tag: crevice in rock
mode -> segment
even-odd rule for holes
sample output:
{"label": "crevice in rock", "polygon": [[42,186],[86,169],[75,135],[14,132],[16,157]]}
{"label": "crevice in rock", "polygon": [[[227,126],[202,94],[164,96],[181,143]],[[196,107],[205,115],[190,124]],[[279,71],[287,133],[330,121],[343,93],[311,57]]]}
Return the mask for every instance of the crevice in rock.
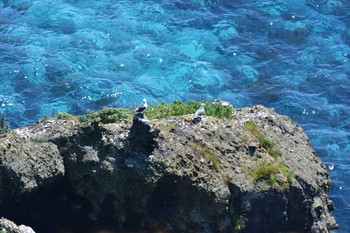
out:
{"label": "crevice in rock", "polygon": [[289,194],[288,198],[287,213],[288,221],[287,228],[294,231],[299,232],[303,232],[311,227],[313,222],[312,222],[310,214],[310,207],[308,203],[307,196],[305,196],[305,194],[302,189],[294,187],[295,186],[290,186]]}
{"label": "crevice in rock", "polygon": [[132,127],[130,129],[126,144],[126,151],[130,153],[144,154],[145,156],[149,156],[153,151],[156,148],[158,148],[158,143],[156,140],[159,134],[159,130],[153,128],[149,121],[145,119],[134,118]]}

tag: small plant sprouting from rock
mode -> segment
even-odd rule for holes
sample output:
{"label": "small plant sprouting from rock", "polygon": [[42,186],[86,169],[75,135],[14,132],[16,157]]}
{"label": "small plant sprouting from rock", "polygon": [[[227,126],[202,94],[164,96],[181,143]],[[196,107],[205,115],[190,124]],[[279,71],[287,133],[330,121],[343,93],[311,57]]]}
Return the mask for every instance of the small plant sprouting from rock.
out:
{"label": "small plant sprouting from rock", "polygon": [[176,128],[176,125],[172,123],[169,123],[167,126],[168,131],[170,132],[174,132]]}
{"label": "small plant sprouting from rock", "polygon": [[11,130],[9,124],[6,120],[6,117],[5,112],[2,112],[1,116],[0,125],[0,134],[3,134],[11,132]]}
{"label": "small plant sprouting from rock", "polygon": [[263,136],[261,132],[258,131],[257,126],[255,122],[251,120],[250,120],[245,123],[245,126],[247,130],[248,130],[258,139],[260,146],[264,148],[268,153],[270,155],[274,158],[277,159],[281,154],[281,150],[276,148],[275,149],[276,142]]}
{"label": "small plant sprouting from rock", "polygon": [[196,151],[213,164],[214,169],[219,172],[221,172],[220,162],[218,156],[219,156],[215,151],[208,147],[204,144],[199,142],[194,142],[193,141],[192,146],[195,150]]}
{"label": "small plant sprouting from rock", "polygon": [[250,131],[253,135],[257,137],[259,136],[259,132],[257,130],[256,123],[254,121],[250,120],[246,122],[245,123],[245,128]]}
{"label": "small plant sprouting from rock", "polygon": [[243,214],[235,213],[232,217],[232,223],[235,231],[239,231],[244,229],[246,225],[247,219]]}
{"label": "small plant sprouting from rock", "polygon": [[277,158],[281,155],[281,151],[280,149],[276,149],[275,146],[276,142],[270,139],[266,138],[262,136],[261,136],[257,139],[259,140],[259,144],[274,158],[276,159]]}

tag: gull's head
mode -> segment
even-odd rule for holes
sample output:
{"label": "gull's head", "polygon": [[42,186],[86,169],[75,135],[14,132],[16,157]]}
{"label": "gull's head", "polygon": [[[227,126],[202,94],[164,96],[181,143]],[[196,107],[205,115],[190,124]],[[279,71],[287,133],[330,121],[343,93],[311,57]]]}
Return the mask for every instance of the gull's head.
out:
{"label": "gull's head", "polygon": [[143,101],[146,102],[146,98],[144,98]]}

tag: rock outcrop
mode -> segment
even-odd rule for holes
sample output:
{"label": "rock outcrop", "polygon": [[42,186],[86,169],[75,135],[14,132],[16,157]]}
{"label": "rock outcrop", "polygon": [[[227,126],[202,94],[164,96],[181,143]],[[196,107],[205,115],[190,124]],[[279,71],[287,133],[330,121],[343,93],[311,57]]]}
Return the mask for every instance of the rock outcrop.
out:
{"label": "rock outcrop", "polygon": [[35,233],[32,228],[24,225],[17,226],[15,223],[9,220],[4,218],[0,218],[0,232],[4,232],[3,231],[11,233]]}
{"label": "rock outcrop", "polygon": [[[13,133],[0,136],[0,215],[33,227],[36,232],[63,232],[63,228],[69,228],[71,232],[92,232],[91,229],[102,228],[131,230],[138,229],[142,232],[242,232],[246,233],[303,232],[327,232],[338,226],[330,213],[334,208],[333,202],[328,199],[330,181],[325,167],[310,146],[308,139],[302,129],[288,117],[276,114],[272,109],[257,106],[251,108],[235,109],[233,121],[203,116],[200,123],[194,125],[190,116],[185,116],[149,121],[145,119],[123,120],[117,123],[103,124],[98,121],[82,123],[75,119],[60,120],[52,119],[18,129]],[[270,143],[278,155],[263,144]],[[248,130],[246,124],[253,124],[254,130]]]}

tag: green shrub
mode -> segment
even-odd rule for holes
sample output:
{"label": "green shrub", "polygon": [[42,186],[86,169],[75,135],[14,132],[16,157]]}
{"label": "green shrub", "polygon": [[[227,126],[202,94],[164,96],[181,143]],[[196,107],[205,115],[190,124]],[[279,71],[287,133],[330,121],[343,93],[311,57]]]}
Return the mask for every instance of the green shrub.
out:
{"label": "green shrub", "polygon": [[6,120],[6,116],[4,111],[1,116],[0,125],[0,134],[3,134],[12,132],[12,131],[9,124]]}
{"label": "green shrub", "polygon": [[[190,101],[185,103],[179,100],[174,100],[174,103],[161,103],[147,108],[144,113],[150,119],[157,119],[166,118],[174,116],[178,116],[190,114],[193,114],[199,109],[201,102],[195,101]],[[232,119],[233,111],[232,107],[224,107],[219,104],[214,104],[205,102],[205,115],[220,118]]]}
{"label": "green shrub", "polygon": [[2,112],[0,124],[0,128],[2,129],[6,128],[6,119],[5,112]]}
{"label": "green shrub", "polygon": [[133,113],[131,110],[123,108],[104,108],[95,112],[88,112],[84,115],[79,117],[80,122],[90,122],[99,119],[101,123],[114,123],[118,121],[118,120],[127,119],[132,119],[133,115]]}
{"label": "green shrub", "polygon": [[281,150],[276,148],[275,149],[276,142],[270,139],[266,138],[262,136],[261,136],[257,139],[259,140],[259,144],[267,151],[269,155],[276,159],[281,156]]}
{"label": "green shrub", "polygon": [[273,148],[269,150],[266,151],[272,156],[272,157],[276,159],[281,156],[281,150],[279,149]]}
{"label": "green shrub", "polygon": [[64,112],[58,112],[55,116],[56,119],[63,119],[61,120],[66,119],[64,120],[72,119],[76,119],[77,117],[71,114]]}
{"label": "green shrub", "polygon": [[274,186],[278,186],[278,181],[275,175],[273,174],[271,174],[268,179],[268,183],[272,184]]}
{"label": "green shrub", "polygon": [[266,138],[262,136],[261,136],[257,139],[259,140],[259,144],[265,149],[268,151],[271,151],[275,145],[277,143],[272,140],[267,138]]}
{"label": "green shrub", "polygon": [[284,174],[286,177],[288,182],[290,183],[294,177],[294,173],[293,172],[288,170],[288,172],[287,170]]}

